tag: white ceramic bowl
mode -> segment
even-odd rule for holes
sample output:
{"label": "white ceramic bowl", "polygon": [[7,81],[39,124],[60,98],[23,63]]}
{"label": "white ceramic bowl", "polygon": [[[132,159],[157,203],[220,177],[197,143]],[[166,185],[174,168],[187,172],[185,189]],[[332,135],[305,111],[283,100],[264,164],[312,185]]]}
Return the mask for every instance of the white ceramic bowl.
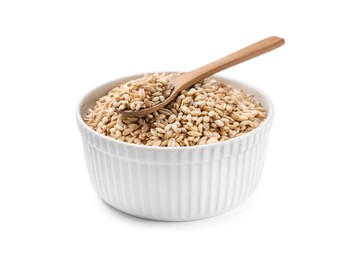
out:
{"label": "white ceramic bowl", "polygon": [[237,206],[252,194],[258,185],[264,164],[268,137],[274,114],[274,109],[271,100],[260,90],[246,83],[224,77],[214,76],[218,81],[231,84],[236,88],[244,89],[248,93],[254,94],[256,99],[268,110],[268,116],[264,123],[254,130],[242,136],[220,143],[189,147],[152,147],[126,143],[106,137],[90,129],[81,118],[93,106],[98,98],[104,95],[111,89],[120,84],[143,75],[144,74],[117,79],[94,89],[84,96],[77,108],[77,121],[82,137],[88,171],[93,187],[100,198],[118,210],[135,216],[154,220],[171,221],[182,221],[202,219],[222,214]]}

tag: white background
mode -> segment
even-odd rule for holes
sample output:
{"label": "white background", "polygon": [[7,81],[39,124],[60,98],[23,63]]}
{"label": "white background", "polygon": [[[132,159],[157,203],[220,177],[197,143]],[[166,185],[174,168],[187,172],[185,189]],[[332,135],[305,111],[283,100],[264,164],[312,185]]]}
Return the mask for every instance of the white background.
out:
{"label": "white background", "polygon": [[[347,174],[346,69],[347,51],[345,1],[217,1],[8,1],[0,0],[0,151],[0,259],[232,259],[347,259]],[[263,177],[257,191],[244,203],[233,211],[218,217],[200,221],[180,223],[165,223],[138,219],[121,213],[104,204],[94,192],[88,178],[81,142],[75,119],[75,108],[82,95],[93,87],[116,78],[142,72],[173,70],[188,71],[271,35],[283,36],[287,43],[280,49],[226,71],[221,74],[250,82],[261,88],[273,99],[276,111]]]}

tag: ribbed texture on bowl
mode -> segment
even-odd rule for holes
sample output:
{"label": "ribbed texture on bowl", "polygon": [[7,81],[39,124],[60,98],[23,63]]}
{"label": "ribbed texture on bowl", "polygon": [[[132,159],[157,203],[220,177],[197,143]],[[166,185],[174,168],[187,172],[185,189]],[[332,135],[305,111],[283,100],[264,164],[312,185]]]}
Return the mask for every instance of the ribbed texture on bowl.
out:
{"label": "ribbed texture on bowl", "polygon": [[261,126],[243,136],[215,144],[190,147],[181,147],[175,148],[142,146],[121,142],[101,135],[92,130],[83,122],[82,117],[90,107],[94,105],[97,98],[102,96],[114,87],[134,78],[138,78],[143,75],[133,75],[110,82],[92,90],[82,100],[77,109],[77,121],[82,137],[88,172],[94,188],[100,198],[112,206],[126,213],[148,219],[168,221],[181,221],[201,219],[221,214],[237,206],[248,197],[257,188],[263,169],[269,133],[272,124],[274,112],[272,102],[262,91],[245,83],[223,77],[213,77],[219,81],[243,89],[248,93],[254,94],[256,99],[268,110],[268,117]]}
{"label": "ribbed texture on bowl", "polygon": [[270,121],[254,134],[244,138],[235,139],[234,142],[222,142],[216,145],[207,145],[198,149],[182,149],[181,151],[168,149],[140,149],[134,145],[129,145],[102,138],[79,122],[79,128],[83,137],[83,142],[89,175],[94,188],[99,196],[106,202],[116,208],[126,213],[144,218],[169,221],[181,221],[199,219],[209,217],[223,213],[235,207],[248,197],[255,189],[259,182],[263,168],[270,125]]}

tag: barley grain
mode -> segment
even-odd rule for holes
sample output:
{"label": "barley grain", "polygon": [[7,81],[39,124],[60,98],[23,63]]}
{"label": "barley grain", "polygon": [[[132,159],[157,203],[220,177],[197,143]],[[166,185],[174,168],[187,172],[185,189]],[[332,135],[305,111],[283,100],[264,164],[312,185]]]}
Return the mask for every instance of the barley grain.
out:
{"label": "barley grain", "polygon": [[190,136],[196,137],[200,137],[202,134],[200,132],[194,131],[189,131],[187,134]]}
{"label": "barley grain", "polygon": [[224,123],[220,120],[215,120],[214,123],[219,127],[223,127],[224,125]]}

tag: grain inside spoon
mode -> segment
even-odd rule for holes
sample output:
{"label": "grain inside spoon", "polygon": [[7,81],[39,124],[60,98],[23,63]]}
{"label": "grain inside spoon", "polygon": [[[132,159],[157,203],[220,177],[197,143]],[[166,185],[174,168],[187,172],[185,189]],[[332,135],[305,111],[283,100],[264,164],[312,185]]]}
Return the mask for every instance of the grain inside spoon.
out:
{"label": "grain inside spoon", "polygon": [[179,75],[170,79],[171,84],[173,84],[174,88],[169,96],[162,102],[153,106],[135,111],[131,110],[116,110],[121,114],[128,116],[136,116],[141,117],[158,110],[164,107],[172,101],[184,90],[190,87],[196,83],[214,74],[238,64],[256,57],[273,50],[281,46],[285,43],[284,39],[279,37],[273,36],[268,38],[264,39],[242,49],[231,54],[206,65],[192,71],[185,73]]}

